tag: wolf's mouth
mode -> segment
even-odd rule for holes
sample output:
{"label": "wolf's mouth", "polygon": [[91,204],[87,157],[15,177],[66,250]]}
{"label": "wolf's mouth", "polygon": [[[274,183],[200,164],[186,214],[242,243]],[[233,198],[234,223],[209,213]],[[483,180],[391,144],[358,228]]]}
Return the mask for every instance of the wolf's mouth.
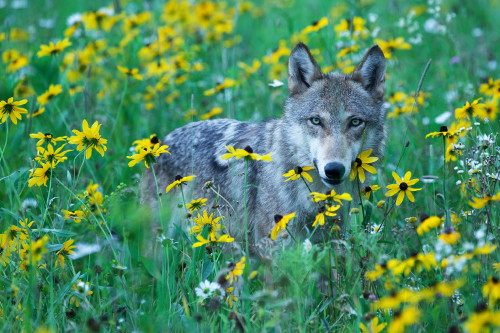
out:
{"label": "wolf's mouth", "polygon": [[322,182],[326,185],[330,187],[341,184],[343,181],[343,179],[330,179],[321,177]]}

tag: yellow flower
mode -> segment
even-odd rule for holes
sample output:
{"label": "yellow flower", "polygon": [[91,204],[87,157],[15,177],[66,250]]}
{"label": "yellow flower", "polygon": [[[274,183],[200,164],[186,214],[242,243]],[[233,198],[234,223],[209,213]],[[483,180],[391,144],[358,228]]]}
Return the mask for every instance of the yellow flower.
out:
{"label": "yellow flower", "polygon": [[482,99],[480,98],[479,98],[470,103],[467,101],[465,105],[463,107],[455,109],[455,118],[458,119],[466,118],[469,119],[474,116],[481,117],[479,118],[484,118],[486,117],[485,110],[486,105],[484,103],[480,103],[478,102]]}
{"label": "yellow flower", "polygon": [[68,143],[78,145],[76,150],[81,151],[85,149],[85,155],[86,159],[90,159],[92,152],[92,148],[93,148],[104,157],[104,152],[108,148],[104,145],[107,144],[107,139],[102,138],[99,132],[101,124],[98,124],[98,121],[95,121],[90,129],[88,126],[87,120],[84,119],[82,123],[82,131],[75,130],[71,131],[77,136],[73,136],[68,139]]}
{"label": "yellow flower", "polygon": [[127,158],[132,160],[128,164],[129,168],[135,165],[140,161],[144,161],[146,167],[149,168],[149,164],[155,163],[156,159],[160,154],[165,153],[171,154],[166,149],[170,147],[166,145],[160,146],[160,143],[156,143],[152,148],[147,148],[145,147],[140,150],[138,154],[135,154],[131,156],[127,156]]}
{"label": "yellow flower", "polygon": [[472,201],[469,201],[469,205],[475,209],[480,209],[486,206],[489,202],[494,201],[500,201],[500,192],[498,192],[495,196],[491,197],[490,196],[486,196],[483,198],[478,198],[474,197]]}
{"label": "yellow flower", "polygon": [[482,309],[478,312],[475,312],[470,315],[467,321],[464,325],[468,333],[496,332],[495,328],[500,327],[500,311],[495,312],[484,309]]}
{"label": "yellow flower", "polygon": [[482,289],[483,295],[483,297],[489,297],[489,303],[493,305],[493,304],[497,303],[495,302],[500,299],[500,280],[496,277],[490,277],[488,283],[484,285]]}
{"label": "yellow flower", "polygon": [[11,256],[11,248],[9,239],[7,235],[5,234],[0,234],[0,264],[2,264],[4,268],[10,261],[9,257]]}
{"label": "yellow flower", "polygon": [[366,21],[360,17],[354,17],[352,21],[350,20],[342,19],[340,23],[335,26],[334,29],[337,33],[338,37],[347,37],[351,36],[351,30],[352,32],[352,37],[357,40],[361,36],[363,39],[369,35],[369,31],[365,26]]}
{"label": "yellow flower", "polygon": [[237,65],[240,68],[244,70],[247,75],[249,75],[253,74],[261,67],[261,63],[259,60],[255,59],[254,60],[251,67],[250,66],[242,62],[238,62]]}
{"label": "yellow flower", "polygon": [[378,159],[378,157],[369,157],[372,152],[372,148],[368,150],[363,152],[359,154],[359,155],[352,164],[350,174],[350,180],[353,181],[359,173],[359,178],[362,184],[365,180],[365,175],[364,170],[370,173],[375,174],[377,170],[372,166],[367,164],[376,162]]}
{"label": "yellow flower", "polygon": [[311,192],[310,195],[314,196],[311,200],[315,202],[323,201],[328,200],[342,204],[341,200],[350,201],[353,199],[349,193],[337,194],[334,190],[330,190],[332,191],[329,191],[325,194],[317,192]]}
{"label": "yellow flower", "polygon": [[210,234],[208,238],[209,239],[205,239],[200,235],[202,234],[198,234],[196,238],[197,238],[198,242],[195,243],[191,246],[194,248],[199,247],[205,244],[221,242],[225,242],[229,243],[234,241],[234,238],[233,238],[226,234],[219,236],[215,234],[214,234],[212,238]]}
{"label": "yellow flower", "polygon": [[440,240],[447,244],[452,245],[456,244],[461,237],[461,235],[457,230],[456,232],[453,228],[449,228],[445,230],[444,231],[444,232],[439,235],[439,240]]}
{"label": "yellow flower", "polygon": [[228,153],[225,154],[220,157],[223,159],[228,159],[232,157],[235,157],[236,159],[245,158],[256,160],[271,161],[273,159],[269,156],[273,153],[269,153],[265,155],[261,155],[254,153],[253,154],[253,149],[249,146],[248,146],[243,149],[239,149],[239,148],[235,150],[233,146],[226,146]]}
{"label": "yellow flower", "polygon": [[17,120],[22,118],[21,114],[29,113],[26,109],[18,107],[27,103],[27,98],[19,101],[14,101],[13,97],[11,97],[6,101],[0,101],[0,125],[7,121],[7,117],[10,117],[11,121],[17,126]]}
{"label": "yellow flower", "polygon": [[296,180],[300,178],[302,175],[302,177],[310,182],[314,181],[313,180],[312,178],[306,171],[312,170],[315,168],[312,166],[308,166],[302,167],[298,166],[296,169],[292,169],[287,172],[288,173],[283,174],[283,177],[289,177],[283,182],[286,182],[290,180]]}
{"label": "yellow flower", "polygon": [[47,234],[39,239],[23,245],[23,249],[21,251],[21,256],[27,265],[34,265],[43,258],[41,256],[49,250],[46,247],[49,239]]}
{"label": "yellow flower", "polygon": [[145,148],[150,148],[154,146],[155,144],[160,143],[161,143],[161,139],[160,141],[156,134],[152,134],[149,138],[139,139],[141,140],[136,140],[131,144],[134,145],[135,145],[135,151],[138,152],[142,149]]}
{"label": "yellow flower", "polygon": [[213,217],[214,213],[212,213],[209,217],[206,210],[204,210],[202,214],[196,213],[199,215],[192,220],[197,224],[193,227],[189,229],[190,234],[197,233],[201,233],[204,229],[205,226],[210,226],[209,232],[209,236],[210,234],[214,234],[221,229],[221,225],[220,225],[219,221],[221,218],[220,216],[215,218],[215,220]]}
{"label": "yellow flower", "polygon": [[218,107],[214,107],[213,109],[206,113],[200,116],[201,121],[202,120],[206,120],[211,118],[223,112],[222,108]]}
{"label": "yellow flower", "polygon": [[285,230],[289,221],[293,218],[295,217],[295,212],[292,213],[284,216],[279,215],[275,215],[274,217],[275,225],[272,230],[271,235],[270,234],[271,239],[276,240],[277,237],[281,230]]}
{"label": "yellow flower", "polygon": [[422,235],[427,232],[438,227],[443,223],[443,219],[437,216],[433,216],[428,218],[427,218],[417,227],[417,231],[418,235]]}
{"label": "yellow flower", "polygon": [[230,264],[229,267],[230,271],[228,275],[226,276],[226,280],[229,280],[229,284],[233,284],[233,278],[235,282],[236,281],[237,281],[238,276],[241,276],[245,267],[246,256],[243,256],[240,261],[235,264]]}
{"label": "yellow flower", "polygon": [[280,40],[278,49],[271,54],[263,57],[263,62],[267,64],[276,64],[282,56],[289,56],[291,52],[291,50],[290,49],[286,47],[286,43],[285,41],[281,41]]}
{"label": "yellow flower", "polygon": [[205,206],[205,202],[208,200],[205,198],[198,198],[200,199],[192,200],[190,203],[186,204],[186,209],[189,209],[191,214],[203,206]]}
{"label": "yellow flower", "polygon": [[57,41],[56,45],[52,42],[51,41],[49,45],[42,45],[40,46],[40,50],[36,53],[39,58],[49,55],[57,55],[61,52],[67,47],[72,45],[68,38],[65,38],[65,39],[61,41]]}
{"label": "yellow flower", "polygon": [[192,181],[196,176],[197,175],[193,175],[185,177],[183,177],[178,175],[175,177],[175,181],[169,185],[168,186],[166,189],[166,193],[167,193],[174,187],[180,187],[181,185],[185,185],[188,181]]}
{"label": "yellow flower", "polygon": [[398,206],[401,204],[405,196],[406,195],[411,202],[415,201],[412,191],[418,191],[422,188],[412,188],[409,186],[416,184],[420,179],[415,179],[411,180],[411,172],[409,171],[405,174],[402,180],[393,170],[392,174],[395,180],[396,180],[396,184],[386,185],[389,190],[385,195],[388,197],[393,196],[398,193],[399,193],[397,197],[396,204]]}
{"label": "yellow flower", "polygon": [[65,257],[75,252],[71,249],[75,248],[75,245],[73,245],[74,240],[69,240],[63,243],[63,247],[56,253],[58,256],[56,260],[55,265],[57,268],[58,263],[63,270],[65,266]]}
{"label": "yellow flower", "polygon": [[84,214],[83,211],[77,210],[70,211],[66,210],[61,210],[61,211],[64,215],[64,220],[72,220],[76,223],[80,223],[82,219],[85,219],[83,215]]}
{"label": "yellow flower", "polygon": [[132,69],[124,68],[126,67],[117,66],[118,70],[124,74],[135,79],[142,81],[143,79],[142,75],[138,74],[138,71],[140,71],[136,68]]}
{"label": "yellow flower", "polygon": [[437,132],[432,132],[428,134],[427,134],[425,138],[432,137],[440,137],[438,136],[446,137],[450,137],[455,135],[455,133],[449,130],[448,130],[447,126],[441,126],[439,131]]}
{"label": "yellow flower", "polygon": [[361,190],[361,195],[365,195],[366,200],[369,200],[370,196],[372,192],[375,192],[380,189],[380,186],[376,185],[371,185],[373,186],[367,186]]}
{"label": "yellow flower", "polygon": [[382,331],[387,325],[387,323],[383,323],[379,324],[379,319],[378,317],[374,317],[371,321],[368,328],[362,323],[359,324],[359,327],[362,332],[367,333],[378,333]]}
{"label": "yellow flower", "polygon": [[51,84],[48,90],[38,97],[37,100],[38,104],[42,106],[46,104],[51,101],[51,100],[62,92],[62,84],[54,85]]}
{"label": "yellow flower", "polygon": [[64,141],[68,138],[66,136],[54,138],[52,134],[51,133],[47,133],[37,132],[39,133],[34,133],[30,134],[31,139],[32,138],[39,139],[39,141],[35,145],[40,146],[44,144],[44,143],[57,145],[56,144],[60,141]]}
{"label": "yellow flower", "polygon": [[388,333],[402,333],[406,331],[405,327],[417,323],[420,317],[421,311],[416,307],[408,307],[399,313],[395,315],[395,317],[392,321],[388,329]]}
{"label": "yellow flower", "polygon": [[[493,99],[485,103],[485,107],[484,111],[485,117],[489,119],[490,121],[494,121],[496,119],[499,109],[498,103],[498,99]],[[500,89],[500,84],[499,87],[498,89]]]}
{"label": "yellow flower", "polygon": [[41,167],[34,170],[30,168],[30,177],[28,181],[28,186],[31,187],[34,185],[39,186],[43,185],[48,186],[46,184],[52,173],[52,171],[51,164],[47,162],[48,163],[42,163]]}
{"label": "yellow flower", "polygon": [[66,160],[67,158],[65,154],[74,150],[60,151],[64,148],[65,144],[64,144],[55,151],[53,147],[49,142],[46,149],[40,146],[36,147],[38,156],[34,160],[41,162],[46,162],[50,163],[51,167],[54,168],[57,164]]}
{"label": "yellow flower", "polygon": [[328,25],[328,19],[327,17],[323,17],[318,21],[313,22],[312,24],[304,28],[301,32],[302,35],[306,35],[311,33],[312,32],[316,32]]}
{"label": "yellow flower", "polygon": [[320,225],[324,225],[325,221],[325,216],[335,217],[337,214],[332,212],[339,210],[340,206],[341,205],[334,206],[330,206],[326,205],[325,207],[321,207],[320,212],[316,215],[314,223],[311,225],[314,227],[319,224]]}
{"label": "yellow flower", "polygon": [[495,272],[500,273],[500,262],[498,263],[493,263],[493,267],[495,271]]}
{"label": "yellow flower", "polygon": [[374,39],[374,42],[379,45],[379,46],[382,50],[386,59],[392,59],[392,52],[397,49],[402,50],[407,50],[411,49],[411,45],[408,43],[404,42],[404,41],[403,37],[399,37],[395,39],[391,38],[390,40],[386,41],[379,39]]}
{"label": "yellow flower", "polygon": [[223,82],[218,84],[216,84],[215,88],[209,89],[205,91],[204,92],[204,96],[209,96],[219,92],[225,89],[235,86],[237,83],[238,82],[234,80],[229,78],[225,78]]}
{"label": "yellow flower", "polygon": [[337,57],[338,59],[346,57],[348,54],[356,52],[360,49],[359,48],[357,45],[353,45],[349,47],[346,47],[342,49],[337,53]]}

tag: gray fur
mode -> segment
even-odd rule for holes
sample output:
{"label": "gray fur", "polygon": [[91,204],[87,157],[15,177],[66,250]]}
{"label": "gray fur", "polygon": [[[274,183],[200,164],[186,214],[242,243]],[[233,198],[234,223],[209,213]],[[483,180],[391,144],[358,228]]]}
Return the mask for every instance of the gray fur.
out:
{"label": "gray fur", "polygon": [[[283,117],[257,124],[227,119],[201,121],[189,124],[168,134],[161,142],[170,146],[171,155],[162,154],[154,166],[162,193],[168,185],[173,182],[176,175],[186,176],[196,174],[193,198],[206,197],[208,209],[215,200],[214,192],[201,190],[205,182],[212,181],[214,185],[236,210],[236,215],[222,199],[218,201],[224,208],[229,234],[238,239],[244,239],[243,217],[244,213],[244,186],[245,160],[224,160],[220,158],[226,151],[225,146],[231,145],[237,148],[251,147],[255,153],[262,154],[272,153],[273,162],[259,161],[250,161],[248,167],[248,179],[247,204],[250,234],[249,239],[255,251],[259,244],[267,243],[274,224],[274,214],[285,215],[296,211],[297,218],[290,226],[295,234],[303,234],[306,226],[311,226],[319,207],[310,200],[309,191],[301,180],[284,182],[283,174],[298,166],[315,165],[317,169],[310,171],[314,181],[310,186],[312,191],[325,193],[333,188],[338,194],[350,191],[351,185],[348,180],[351,164],[360,152],[372,148],[374,156],[382,157],[384,148],[386,111],[383,107],[385,60],[379,46],[373,46],[352,75],[323,74],[304,44],[299,43],[291,53],[289,67],[289,84],[290,96],[285,100]],[[345,166],[344,183],[337,185],[329,182],[325,175],[324,166],[330,162],[339,162]],[[143,200],[155,202],[155,183],[149,171],[142,186]],[[347,125],[354,117],[364,120],[363,126],[352,128]],[[322,125],[318,126],[311,123],[311,117],[320,117]]]}

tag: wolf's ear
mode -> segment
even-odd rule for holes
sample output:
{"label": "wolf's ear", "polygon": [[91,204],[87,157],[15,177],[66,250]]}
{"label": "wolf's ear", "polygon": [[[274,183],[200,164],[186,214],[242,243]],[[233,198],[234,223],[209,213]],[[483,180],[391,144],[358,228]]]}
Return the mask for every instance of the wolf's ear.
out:
{"label": "wolf's ear", "polygon": [[355,81],[359,82],[375,99],[382,99],[385,93],[385,81],[386,67],[385,58],[383,52],[378,45],[374,45],[369,49],[360,63],[353,72],[351,78]]}
{"label": "wolf's ear", "polygon": [[301,42],[299,42],[292,51],[290,57],[289,62],[288,85],[290,95],[301,93],[308,89],[314,81],[320,79],[323,75],[321,70],[312,56],[307,46]]}

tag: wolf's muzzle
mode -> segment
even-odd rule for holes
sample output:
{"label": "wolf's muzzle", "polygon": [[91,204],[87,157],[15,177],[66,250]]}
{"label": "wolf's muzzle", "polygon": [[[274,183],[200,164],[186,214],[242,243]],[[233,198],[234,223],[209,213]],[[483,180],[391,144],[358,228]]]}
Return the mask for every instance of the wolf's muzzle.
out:
{"label": "wolf's muzzle", "polygon": [[331,162],[327,164],[326,165],[324,170],[325,174],[328,178],[328,182],[335,183],[337,184],[341,182],[345,172],[345,168],[343,164],[336,162]]}

